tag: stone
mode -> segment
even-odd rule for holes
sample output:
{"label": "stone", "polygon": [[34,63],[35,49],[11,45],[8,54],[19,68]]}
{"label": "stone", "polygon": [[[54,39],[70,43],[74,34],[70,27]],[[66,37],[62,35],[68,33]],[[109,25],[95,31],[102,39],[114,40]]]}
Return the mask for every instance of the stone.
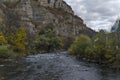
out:
{"label": "stone", "polygon": [[116,32],[120,31],[120,18],[118,18],[115,22],[111,29],[111,32]]}
{"label": "stone", "polygon": [[[74,13],[72,9],[67,3],[62,0],[16,0],[15,3],[14,0],[10,0],[11,2],[6,4],[9,4],[10,6],[9,6],[5,5],[6,1],[10,1],[8,0],[2,0],[2,2],[0,2],[0,15],[5,16],[4,21],[6,26],[24,26],[26,29],[31,34],[39,33],[40,29],[45,27],[50,26],[54,27],[56,32],[56,35],[69,36],[76,36],[82,33],[91,36],[96,32],[86,26],[84,23],[84,21],[79,17],[74,15]],[[14,3],[14,6],[13,8],[11,5]]]}

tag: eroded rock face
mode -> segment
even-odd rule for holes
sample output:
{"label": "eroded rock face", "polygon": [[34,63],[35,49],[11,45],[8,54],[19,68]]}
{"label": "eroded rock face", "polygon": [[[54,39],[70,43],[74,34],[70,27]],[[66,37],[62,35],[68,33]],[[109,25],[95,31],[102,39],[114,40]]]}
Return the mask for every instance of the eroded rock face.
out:
{"label": "eroded rock face", "polygon": [[15,3],[21,1],[19,0],[1,0],[2,3],[9,3],[10,4]]}
{"label": "eroded rock face", "polygon": [[[87,27],[86,26],[81,18],[78,17],[74,15],[73,11],[70,6],[66,4],[63,0],[17,0],[14,2],[14,0],[9,3],[9,5],[13,4],[14,3],[14,7],[8,6],[5,4],[4,0],[2,1],[4,2],[0,2],[0,9],[2,13],[2,15],[5,15],[4,21],[8,24],[5,25],[10,26],[23,26],[31,33],[39,33],[40,29],[48,26],[52,26],[54,27],[56,31],[56,35],[70,36],[74,36],[79,34],[82,33],[89,34],[90,36],[94,34],[95,32]],[[1,16],[1,12],[0,14]]]}
{"label": "eroded rock face", "polygon": [[2,3],[6,6],[10,8],[12,8],[16,6],[18,2],[19,4],[20,0],[0,0],[0,3]]}
{"label": "eroded rock face", "polygon": [[118,18],[115,22],[111,29],[111,32],[120,32],[120,18]]}
{"label": "eroded rock face", "polygon": [[70,6],[66,4],[63,0],[35,0],[39,2],[39,5],[47,7],[56,8],[61,8],[68,12],[69,13],[73,14],[73,12]]}
{"label": "eroded rock face", "polygon": [[40,5],[45,6],[56,7],[57,8],[62,6],[62,0],[39,0]]}

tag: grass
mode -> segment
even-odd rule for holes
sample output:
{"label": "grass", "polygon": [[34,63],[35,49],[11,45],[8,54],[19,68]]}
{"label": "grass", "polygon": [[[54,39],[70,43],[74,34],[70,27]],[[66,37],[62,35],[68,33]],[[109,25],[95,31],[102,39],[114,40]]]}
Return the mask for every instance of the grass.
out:
{"label": "grass", "polygon": [[12,51],[14,50],[9,49],[9,46],[7,45],[0,45],[0,58],[2,58],[15,57],[16,56],[15,52]]}

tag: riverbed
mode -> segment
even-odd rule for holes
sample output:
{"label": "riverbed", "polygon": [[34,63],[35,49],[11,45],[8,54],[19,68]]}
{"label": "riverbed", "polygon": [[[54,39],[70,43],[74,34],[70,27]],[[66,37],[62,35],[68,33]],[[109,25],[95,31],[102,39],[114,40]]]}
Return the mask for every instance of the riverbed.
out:
{"label": "riverbed", "polygon": [[68,55],[67,52],[61,52],[57,53],[52,53],[40,54],[30,55],[26,57],[12,61],[13,60],[6,62],[8,61],[0,63],[0,80],[120,80],[120,73],[119,71],[115,71],[107,69],[107,70],[100,67],[99,65],[82,61],[77,59],[73,56]]}

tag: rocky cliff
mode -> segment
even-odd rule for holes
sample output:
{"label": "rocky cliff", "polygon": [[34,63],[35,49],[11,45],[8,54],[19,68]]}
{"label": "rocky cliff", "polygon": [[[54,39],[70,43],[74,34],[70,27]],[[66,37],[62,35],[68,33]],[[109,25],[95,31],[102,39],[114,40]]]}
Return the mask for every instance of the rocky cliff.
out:
{"label": "rocky cliff", "polygon": [[118,18],[115,22],[111,29],[111,32],[116,32],[120,31],[120,18]]}
{"label": "rocky cliff", "polygon": [[89,35],[92,36],[95,32],[89,28],[85,25],[82,19],[74,15],[74,13],[70,6],[66,4],[67,3],[62,0],[0,0],[0,18],[4,19],[3,20],[3,23],[7,26],[16,26],[14,27],[24,26],[28,32],[29,31],[31,33],[39,33],[42,27],[43,28],[51,26],[54,27],[55,30],[57,35],[69,36],[73,36],[77,35],[81,33],[84,33]]}

